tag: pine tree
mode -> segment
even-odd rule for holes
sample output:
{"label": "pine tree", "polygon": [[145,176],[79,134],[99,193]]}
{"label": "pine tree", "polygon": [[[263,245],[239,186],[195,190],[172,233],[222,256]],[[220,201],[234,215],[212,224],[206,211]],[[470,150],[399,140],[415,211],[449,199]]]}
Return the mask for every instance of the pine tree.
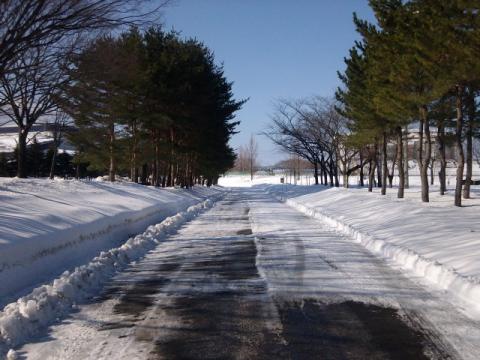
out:
{"label": "pine tree", "polygon": [[455,94],[456,102],[456,129],[455,133],[457,152],[457,166],[455,196],[454,202],[456,206],[461,206],[462,189],[465,160],[465,155],[463,146],[464,134],[465,104],[465,97],[469,84],[476,83],[480,78],[480,65],[477,59],[477,52],[480,45],[480,21],[478,15],[478,1],[472,0],[449,0],[440,2],[433,0],[416,0],[411,2],[410,8],[416,13],[423,30],[421,35],[414,40],[419,54],[418,58],[422,65],[430,70],[444,89],[443,94],[451,91]]}

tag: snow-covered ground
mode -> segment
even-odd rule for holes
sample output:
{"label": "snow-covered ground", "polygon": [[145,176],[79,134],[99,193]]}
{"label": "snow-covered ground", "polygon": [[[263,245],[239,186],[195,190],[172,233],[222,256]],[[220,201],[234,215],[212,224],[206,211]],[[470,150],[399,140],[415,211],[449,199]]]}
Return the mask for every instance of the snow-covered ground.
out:
{"label": "snow-covered ground", "polygon": [[234,189],[212,208],[184,226],[175,234],[158,243],[146,256],[115,277],[99,295],[82,304],[63,321],[58,321],[34,341],[16,348],[16,356],[37,360],[50,359],[145,359],[154,358],[177,359],[233,358],[250,359],[318,358],[319,354],[328,359],[479,359],[480,326],[450,304],[450,298],[445,291],[424,286],[420,278],[409,278],[369,252],[362,246],[323,223],[311,218],[276,200],[261,187]]}
{"label": "snow-covered ground", "polygon": [[120,245],[131,236],[142,232],[145,228],[181,211],[219,192],[219,188],[196,187],[192,190],[172,189],[158,189],[135,184],[118,182],[114,184],[100,181],[88,181],[33,179],[20,179],[0,178],[0,268],[0,305],[4,305],[22,295],[26,294],[35,286],[88,261],[100,252]]}
{"label": "snow-covered ground", "polygon": [[101,253],[87,264],[76,268],[72,271],[66,271],[58,278],[49,284],[43,285],[33,290],[29,295],[22,297],[15,302],[8,305],[0,313],[0,355],[5,352],[5,348],[19,344],[40,331],[54,321],[58,321],[61,317],[71,311],[78,304],[102,289],[103,285],[117,272],[122,270],[154,248],[169,234],[173,232],[184,223],[194,217],[202,210],[211,207],[213,203],[209,198],[201,203],[190,207],[186,210],[166,219],[160,223],[149,227],[144,233],[131,238],[119,247]]}
{"label": "snow-covered ground", "polygon": [[[464,200],[465,207],[460,208],[453,206],[453,192],[452,188],[446,196],[440,196],[435,185],[431,189],[431,203],[421,203],[420,190],[416,185],[406,190],[405,199],[396,199],[396,189],[387,189],[387,196],[381,196],[378,188],[369,194],[365,188],[334,188],[319,186],[305,186],[279,185],[276,181],[278,176],[268,179],[260,178],[256,184],[278,198],[286,200],[287,204],[334,227],[339,231],[351,236],[378,255],[393,260],[405,269],[423,277],[444,289],[448,290],[460,298],[472,317],[480,317],[480,187],[474,186],[472,190],[472,199]],[[233,186],[236,180],[243,186],[246,182],[238,177],[221,180]],[[258,185],[263,181],[265,185]]]}
{"label": "snow-covered ground", "polygon": [[[263,172],[254,175],[252,181],[249,174],[234,172],[228,173],[219,179],[219,185],[227,187],[245,187],[262,184],[279,184],[284,183],[298,185],[312,185],[315,183],[313,174],[313,170],[303,170],[301,174],[294,176],[290,170],[281,171],[276,169],[274,175],[267,175]],[[420,176],[416,161],[411,160],[409,163],[409,183],[414,186],[420,185]],[[455,186],[456,178],[456,164],[449,162],[446,171],[446,176],[447,186]],[[474,161],[473,166],[473,180],[480,180],[480,164]],[[439,185],[438,174],[439,168],[436,162],[433,171],[433,177],[434,185]],[[349,177],[349,186],[359,186],[359,176],[353,175]],[[398,178],[395,171],[395,176],[393,179],[393,185],[398,185]],[[343,177],[339,176],[340,185],[343,185]],[[368,178],[366,175],[364,179],[365,184],[368,184]],[[368,167],[366,167],[364,172],[368,172]],[[431,174],[429,170],[429,179]]]}
{"label": "snow-covered ground", "polygon": [[[0,197],[2,201],[0,212],[0,302],[2,306],[20,297],[0,311],[0,357],[5,348],[23,341],[74,308],[76,303],[100,289],[105,281],[133,261],[144,255],[169,233],[196,215],[199,211],[212,205],[212,201],[224,193],[223,189],[216,187],[196,187],[190,190],[178,189],[160,189],[126,182],[108,183],[99,178],[95,181],[28,179],[12,179],[2,178],[0,182]],[[143,233],[146,227],[152,224],[158,224],[150,227]]]}
{"label": "snow-covered ground", "polygon": [[[279,351],[303,354],[295,343],[304,341],[306,326],[318,349],[308,347],[307,352],[338,351],[323,336],[324,321],[341,314],[355,320],[344,329],[334,321],[333,332],[351,332],[350,326],[377,326],[375,322],[358,321],[358,311],[374,315],[386,309],[398,315],[414,331],[427,335],[425,349],[455,358],[477,359],[480,353],[476,347],[480,338],[480,216],[480,188],[474,187],[473,196],[462,209],[454,207],[451,192],[442,198],[432,189],[431,204],[420,203],[419,188],[412,186],[401,201],[395,198],[395,189],[389,189],[387,197],[358,188],[350,189],[279,184],[279,176],[256,177],[252,183],[247,176],[222,178],[221,184],[242,187],[230,191],[226,199],[172,236],[180,226],[193,218],[225,193],[223,188],[159,189],[123,182],[0,179],[0,194],[4,206],[0,211],[0,292],[3,304],[21,297],[0,311],[0,353],[14,347],[10,355],[35,359],[146,358],[150,350],[159,355],[197,353],[193,346],[200,341],[206,356],[220,345],[228,350],[232,339],[250,344],[249,352],[258,354],[272,346]],[[388,316],[375,321],[389,321],[399,331],[403,325]],[[201,325],[206,323],[218,337],[212,338]],[[351,351],[366,351],[360,341],[358,349]],[[255,333],[263,333],[267,340],[258,338]],[[171,348],[170,341],[184,345]],[[35,342],[21,347],[29,338]],[[244,356],[245,348],[236,343]],[[255,330],[245,335],[244,328]],[[298,332],[301,338],[289,337]],[[118,314],[121,308],[128,316]]]}

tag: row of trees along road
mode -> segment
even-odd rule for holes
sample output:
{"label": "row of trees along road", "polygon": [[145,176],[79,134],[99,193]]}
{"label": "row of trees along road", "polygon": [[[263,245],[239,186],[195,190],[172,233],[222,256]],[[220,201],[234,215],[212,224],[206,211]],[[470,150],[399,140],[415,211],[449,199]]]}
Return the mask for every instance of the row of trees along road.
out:
{"label": "row of trees along road", "polygon": [[110,181],[114,181],[117,170],[128,170],[134,182],[140,177],[143,184],[149,177],[155,186],[172,186],[176,184],[189,187],[197,180],[211,184],[222,173],[233,166],[235,155],[228,142],[238,122],[232,121],[235,112],[240,109],[244,101],[235,101],[231,90],[232,84],[226,80],[222,67],[215,65],[212,53],[201,43],[195,40],[181,40],[175,32],[164,33],[160,28],[151,28],[143,34],[134,29],[117,37],[107,36],[98,39],[79,55],[73,58],[73,65],[68,72],[70,80],[66,85],[59,101],[62,107],[75,121],[78,130],[71,138],[79,152],[77,158],[95,168],[108,169]]}
{"label": "row of trees along road", "polygon": [[[446,145],[451,138],[456,148],[456,181],[454,201],[455,206],[462,206],[462,196],[469,199],[473,168],[474,139],[478,134],[478,98],[480,87],[480,64],[478,57],[480,46],[480,8],[477,0],[369,0],[377,22],[373,24],[354,16],[354,22],[361,37],[356,43],[345,60],[347,69],[339,75],[343,85],[336,91],[336,104],[318,106],[318,99],[299,102],[281,101],[274,115],[272,127],[265,133],[284,148],[303,157],[322,170],[323,174],[330,176],[330,184],[338,185],[338,170],[347,178],[354,168],[360,172],[362,182],[364,165],[369,164],[369,187],[371,192],[376,169],[382,194],[386,194],[387,180],[391,181],[396,167],[399,180],[398,197],[403,198],[408,179],[408,168],[405,156],[406,128],[418,125],[418,145],[416,149],[416,162],[420,173],[422,201],[429,202],[429,183],[428,172],[432,167],[433,156],[438,153],[440,166],[439,177],[441,195],[446,192]],[[396,148],[393,161],[388,161],[388,145],[394,143]],[[431,127],[436,127],[436,145],[432,140]],[[320,124],[313,123],[312,119],[318,120]]]}
{"label": "row of trees along road", "polygon": [[[200,42],[191,39],[183,40],[174,32],[167,33],[152,24],[158,11],[170,1],[159,2],[149,13],[139,13],[138,9],[148,8],[148,0],[16,1],[12,0],[0,3],[0,114],[18,126],[19,131],[16,158],[18,177],[27,177],[27,141],[31,128],[40,118],[62,119],[56,128],[52,164],[54,169],[59,139],[65,136],[76,146],[76,154],[73,159],[79,177],[81,168],[88,168],[90,174],[108,172],[110,181],[114,181],[117,174],[130,176],[133,181],[163,186],[181,185],[190,187],[195,182],[214,183],[220,174],[233,165],[235,155],[227,144],[237,124],[233,118],[244,102],[233,100],[232,84],[225,78],[222,67],[215,64],[213,54]],[[68,135],[61,133],[68,121],[59,113],[67,115],[70,123]],[[131,30],[118,32],[120,26]],[[117,35],[109,35],[114,28]]]}

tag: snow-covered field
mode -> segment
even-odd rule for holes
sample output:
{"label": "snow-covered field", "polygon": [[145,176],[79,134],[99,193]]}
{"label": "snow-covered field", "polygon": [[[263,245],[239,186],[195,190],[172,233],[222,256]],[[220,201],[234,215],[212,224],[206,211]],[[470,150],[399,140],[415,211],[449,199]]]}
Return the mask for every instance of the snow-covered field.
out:
{"label": "snow-covered field", "polygon": [[[96,338],[99,331],[93,324],[101,314],[89,320],[84,317],[92,310],[88,302],[100,294],[112,278],[141,263],[151,266],[151,254],[160,254],[162,259],[174,255],[185,276],[191,274],[191,264],[197,262],[201,278],[211,285],[211,274],[219,265],[217,246],[232,252],[232,231],[241,243],[251,234],[249,251],[225,261],[225,271],[231,271],[230,277],[240,276],[231,264],[247,254],[255,259],[255,267],[267,285],[268,291],[287,298],[319,296],[347,298],[366,303],[384,300],[387,293],[400,302],[399,307],[435,324],[421,324],[437,329],[456,348],[473,360],[477,351],[472,347],[478,337],[480,313],[480,187],[473,187],[473,197],[461,208],[453,207],[452,191],[442,198],[433,186],[429,205],[421,202],[418,186],[407,190],[405,199],[396,199],[396,189],[389,189],[387,196],[380,196],[378,188],[369,194],[366,189],[280,184],[280,176],[259,176],[250,181],[249,177],[240,175],[221,178],[220,185],[244,188],[231,190],[229,197],[215,209],[183,229],[185,246],[172,246],[172,253],[165,252],[165,240],[181,226],[225,194],[225,189],[197,187],[192,190],[152,188],[125,182],[77,181],[34,179],[0,179],[0,194],[3,206],[0,210],[0,303],[7,306],[0,312],[0,356],[13,346],[17,349],[31,338],[38,340],[22,349],[21,354],[50,354],[49,338],[44,335],[47,327],[55,334],[57,350],[78,351],[70,336],[87,329],[92,338],[84,341],[85,350],[91,342],[98,343],[97,350],[106,348]],[[362,278],[366,265],[381,269],[368,275],[361,290],[349,283],[358,270]],[[405,295],[414,285],[387,271],[387,264],[402,269],[421,290]],[[208,250],[204,255],[213,256],[214,268],[203,268],[209,263],[197,258],[201,249]],[[106,340],[114,353],[119,338],[114,331]],[[72,309],[79,313],[74,323],[58,321],[66,316],[71,319]],[[198,284],[186,285],[182,276],[179,287],[199,291]],[[372,253],[388,260],[385,264],[351,240],[356,240]],[[329,287],[333,269],[339,277],[334,289]],[[367,292],[367,299],[357,298],[370,285],[379,291]],[[233,228],[225,233],[221,219]],[[312,220],[297,212],[292,207],[320,221]],[[271,198],[283,199],[290,208]],[[151,323],[162,327],[155,316]],[[216,230],[216,241],[209,238]],[[307,267],[310,255],[313,268]],[[380,290],[385,282],[389,290]],[[349,273],[344,267],[351,262]],[[40,346],[34,345],[41,337]],[[217,244],[218,238],[226,241]],[[109,313],[105,319],[115,316]]]}
{"label": "snow-covered field", "polygon": [[[276,170],[275,175],[255,174],[253,181],[248,174],[235,172],[229,173],[219,179],[219,184],[226,187],[245,187],[262,184],[279,184],[284,183],[298,185],[312,185],[315,183],[313,174],[313,170],[303,170],[301,175],[294,176],[291,171],[287,170],[283,171]],[[409,181],[410,185],[415,186],[420,185],[420,174],[416,162],[413,160],[409,162]],[[454,163],[448,163],[446,171],[446,176],[447,186],[455,187],[456,179],[456,168]],[[480,180],[480,164],[473,162],[473,180]],[[436,163],[433,169],[433,177],[434,187],[439,184],[438,175],[439,168]],[[353,175],[349,177],[349,186],[358,186],[360,180],[358,175]],[[393,185],[398,185],[398,176],[393,177]],[[343,184],[343,177],[339,175],[339,180],[341,187]],[[367,175],[364,180],[366,185],[369,183]],[[432,175],[429,170],[429,177]],[[367,173],[368,168],[364,169]]]}
{"label": "snow-covered field", "polygon": [[0,211],[0,306],[29,292],[33,287],[59,275],[64,271],[85,263],[102,251],[118,246],[127,240],[129,236],[141,233],[145,228],[179,212],[219,192],[219,188],[210,188],[196,187],[192,190],[172,189],[158,189],[130,183],[111,183],[99,181],[79,181],[35,179],[20,179],[0,178],[0,197],[2,205]]}
{"label": "snow-covered field", "polygon": [[[427,204],[421,202],[419,187],[413,186],[407,190],[405,199],[396,199],[396,188],[388,189],[387,196],[382,197],[376,188],[372,194],[361,188],[334,188],[319,186],[296,186],[278,184],[277,177],[262,178],[252,182],[277,197],[284,199],[290,205],[303,212],[326,222],[340,231],[354,237],[371,251],[376,254],[394,261],[405,269],[430,281],[444,289],[449,290],[461,299],[470,315],[480,317],[480,187],[473,186],[472,199],[464,200],[465,207],[453,207],[452,188],[446,196],[440,196],[435,185],[431,190],[431,202]],[[222,179],[220,183],[228,183],[231,187],[237,182],[242,186],[251,181],[236,177]]]}
{"label": "snow-covered field", "polygon": [[160,189],[129,183],[118,182],[114,184],[100,181],[77,181],[34,179],[0,179],[0,194],[2,201],[0,231],[0,303],[4,305],[22,295],[18,300],[7,305],[0,313],[0,350],[23,341],[74,307],[76,303],[100,288],[102,284],[117,272],[155,247],[162,238],[196,215],[200,211],[211,206],[213,200],[225,191],[217,187],[208,188],[197,187],[192,190],[174,189]]}
{"label": "snow-covered field", "polygon": [[[445,291],[424,285],[423,279],[416,277],[408,278],[397,268],[373,255],[362,246],[318,220],[313,219],[274,199],[260,185],[250,188],[233,189],[211,208],[180,228],[177,233],[163,239],[143,258],[127,267],[93,297],[77,305],[73,311],[41,332],[28,343],[14,347],[18,357],[34,360],[137,359],[204,359],[221,358],[250,359],[314,359],[321,355],[330,359],[479,359],[480,326],[456,308]],[[73,287],[73,296],[84,291]],[[32,325],[27,319],[21,324]]]}

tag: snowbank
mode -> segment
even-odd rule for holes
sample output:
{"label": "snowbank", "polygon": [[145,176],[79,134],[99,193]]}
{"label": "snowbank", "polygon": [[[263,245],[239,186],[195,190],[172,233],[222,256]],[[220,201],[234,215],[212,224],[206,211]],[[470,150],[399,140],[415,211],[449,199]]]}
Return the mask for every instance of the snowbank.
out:
{"label": "snowbank", "polygon": [[478,318],[480,311],[480,215],[479,211],[480,203],[478,196],[469,202],[469,207],[459,208],[452,206],[451,197],[447,198],[449,204],[443,199],[433,197],[433,204],[423,204],[411,199],[398,200],[392,196],[382,197],[378,194],[372,194],[363,189],[348,189],[320,187],[280,186],[264,186],[268,192],[285,200],[287,204],[308,215],[319,219],[341,232],[349,235],[373,252],[394,261],[403,267],[433,282],[467,302],[470,315]]}
{"label": "snowbank", "polygon": [[78,267],[71,272],[67,271],[48,285],[43,285],[35,289],[28,295],[19,299],[14,303],[8,304],[0,314],[0,349],[5,353],[8,347],[15,346],[36,333],[41,329],[58,319],[73,308],[76,303],[80,302],[97,290],[116,272],[124,268],[132,261],[136,260],[155,247],[167,234],[171,233],[183,224],[197,215],[201,210],[211,207],[213,203],[210,199],[191,207],[185,211],[168,218],[156,225],[152,225],[142,234],[131,238],[119,247],[102,253],[86,265]]}
{"label": "snowbank", "polygon": [[90,181],[75,181],[36,179],[14,179],[0,178],[0,200],[2,204],[0,208],[0,307],[27,293],[33,288],[59,275],[65,270],[85,263],[102,251],[118,246],[134,234],[144,231],[148,225],[156,223],[222,191],[218,188],[197,187],[191,190],[175,189],[160,189],[129,183],[113,183]]}

